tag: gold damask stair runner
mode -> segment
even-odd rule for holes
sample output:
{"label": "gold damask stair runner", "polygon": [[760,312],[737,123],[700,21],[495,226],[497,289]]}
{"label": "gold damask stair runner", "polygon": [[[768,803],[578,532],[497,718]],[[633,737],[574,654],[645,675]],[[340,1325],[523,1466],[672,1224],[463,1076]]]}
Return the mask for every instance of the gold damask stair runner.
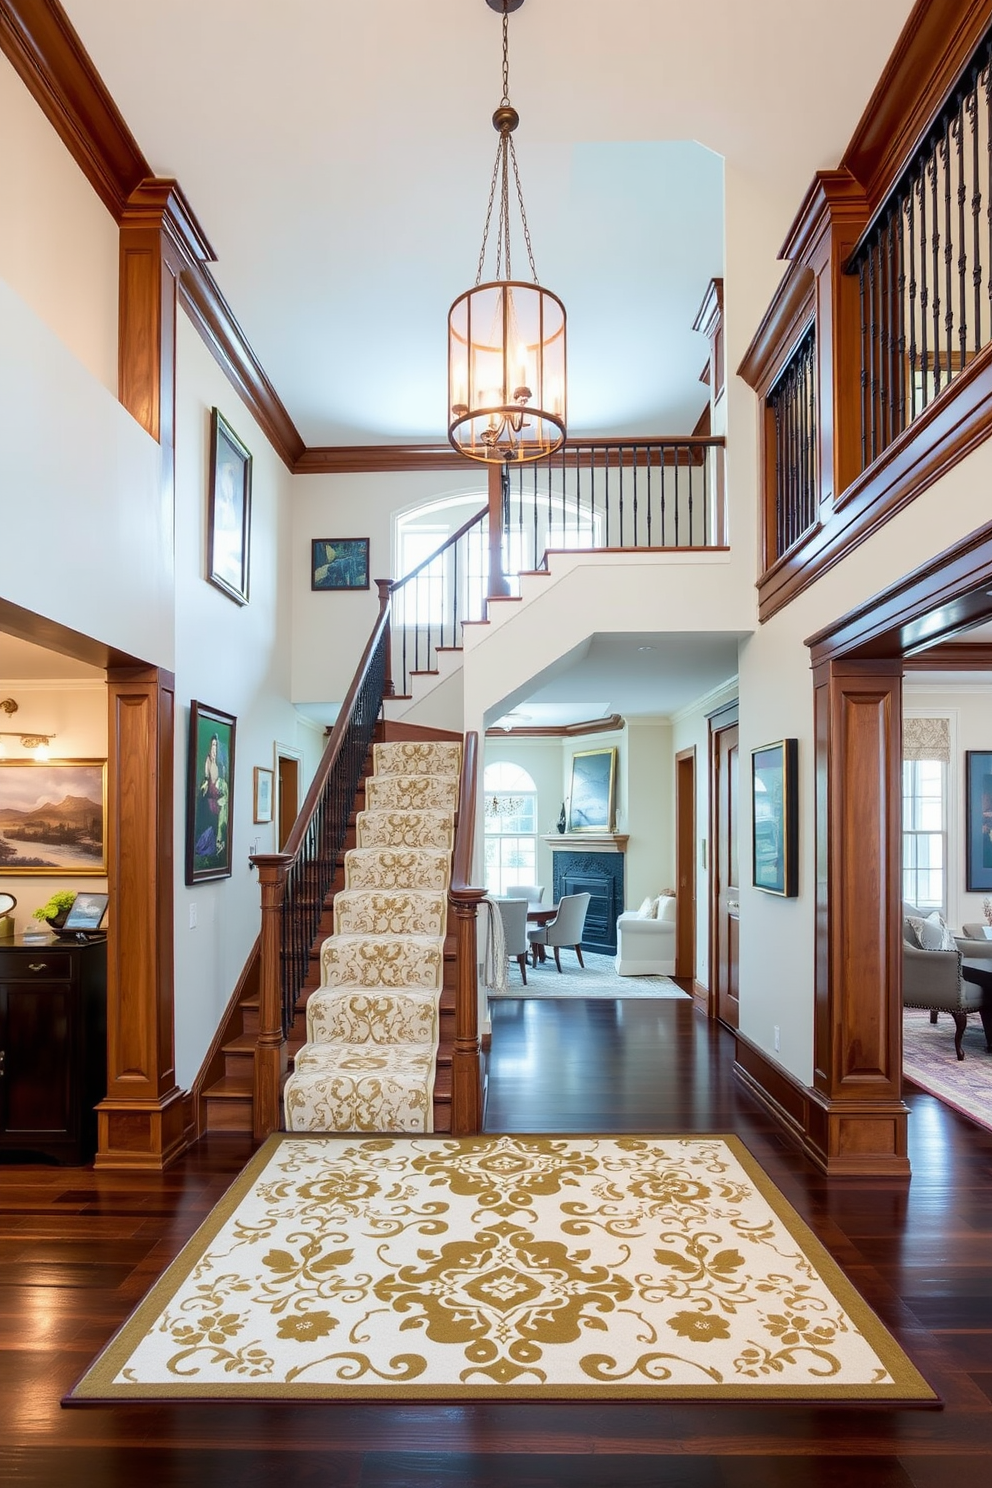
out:
{"label": "gold damask stair runner", "polygon": [[307,1042],[298,1052],[284,1095],[286,1129],[299,1132],[430,1132],[433,1125],[433,1094],[439,1039],[439,1006],[443,984],[447,897],[461,764],[461,743],[401,742],[374,746],[374,772],[366,784],[366,809],[356,817],[356,847],[345,855],[345,889],[334,898],[334,930],[321,949],[321,988],[307,1001]]}

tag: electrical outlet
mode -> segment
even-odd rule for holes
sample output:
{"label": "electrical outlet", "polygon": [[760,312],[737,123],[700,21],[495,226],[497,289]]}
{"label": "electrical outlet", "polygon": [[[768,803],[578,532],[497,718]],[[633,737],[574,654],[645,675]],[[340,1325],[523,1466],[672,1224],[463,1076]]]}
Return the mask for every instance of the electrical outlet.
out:
{"label": "electrical outlet", "polygon": [[774,1052],[780,1052],[780,1029],[779,1025],[774,1025],[773,1030]]}
{"label": "electrical outlet", "polygon": [[192,930],[197,928],[197,907],[195,903],[191,902],[189,905],[189,928]]}

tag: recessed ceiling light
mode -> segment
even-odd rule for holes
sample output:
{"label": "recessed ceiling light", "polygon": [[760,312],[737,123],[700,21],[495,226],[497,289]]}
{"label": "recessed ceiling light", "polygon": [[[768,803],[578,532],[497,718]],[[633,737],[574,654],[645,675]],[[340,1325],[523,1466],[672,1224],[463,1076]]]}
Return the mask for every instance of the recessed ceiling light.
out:
{"label": "recessed ceiling light", "polygon": [[645,644],[637,647],[638,652],[651,652],[656,649],[653,645]]}

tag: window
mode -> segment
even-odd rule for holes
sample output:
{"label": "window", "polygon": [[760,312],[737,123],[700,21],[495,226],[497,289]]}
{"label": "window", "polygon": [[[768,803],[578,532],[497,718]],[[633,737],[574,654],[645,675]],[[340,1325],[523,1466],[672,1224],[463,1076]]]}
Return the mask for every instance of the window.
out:
{"label": "window", "polygon": [[533,780],[523,768],[507,762],[498,762],[486,766],[484,776],[485,808],[485,866],[487,891],[502,896],[512,886],[535,883],[537,868],[537,792]]}
{"label": "window", "polygon": [[903,898],[923,909],[946,912],[946,872],[947,850],[946,813],[947,766],[941,759],[914,759],[903,760]]}

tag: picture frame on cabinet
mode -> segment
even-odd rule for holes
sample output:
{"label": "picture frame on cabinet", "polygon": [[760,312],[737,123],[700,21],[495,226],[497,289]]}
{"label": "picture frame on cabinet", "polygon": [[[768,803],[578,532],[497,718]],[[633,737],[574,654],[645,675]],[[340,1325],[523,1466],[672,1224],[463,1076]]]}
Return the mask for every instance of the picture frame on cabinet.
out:
{"label": "picture frame on cabinet", "polygon": [[255,766],[254,770],[253,791],[253,821],[257,824],[267,824],[273,821],[273,799],[274,771],[268,768]]}
{"label": "picture frame on cabinet", "polygon": [[208,580],[239,605],[249,603],[252,456],[218,409],[213,408],[211,418],[211,428],[208,533]]}
{"label": "picture frame on cabinet", "polygon": [[27,876],[105,876],[107,872],[107,761],[102,759],[14,760],[0,758],[0,875]]}
{"label": "picture frame on cabinet", "polygon": [[191,703],[187,765],[186,847],[185,880],[187,885],[232,876],[232,852],[236,718],[193,699]]}
{"label": "picture frame on cabinet", "polygon": [[752,882],[757,889],[780,897],[798,897],[798,795],[797,790],[798,740],[793,737],[751,751],[752,765],[751,795],[752,815]]}
{"label": "picture frame on cabinet", "polygon": [[320,538],[311,540],[311,590],[316,591],[366,590],[370,588],[370,563],[369,556],[370,540],[366,538]]}

